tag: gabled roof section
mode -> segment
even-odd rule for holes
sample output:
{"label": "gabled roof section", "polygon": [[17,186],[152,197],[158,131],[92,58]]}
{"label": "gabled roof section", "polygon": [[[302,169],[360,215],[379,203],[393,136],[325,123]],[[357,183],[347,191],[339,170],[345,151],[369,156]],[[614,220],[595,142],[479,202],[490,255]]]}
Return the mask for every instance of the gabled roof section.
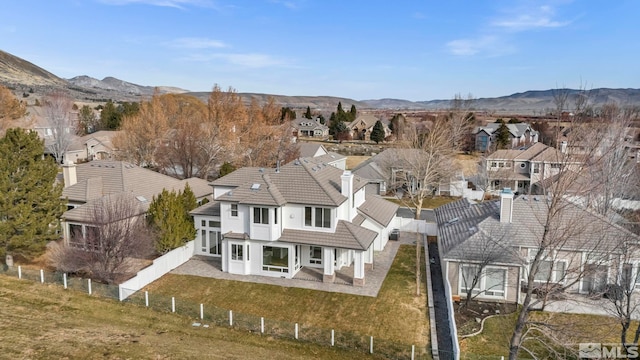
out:
{"label": "gabled roof section", "polygon": [[396,204],[374,195],[375,196],[368,196],[366,200],[358,209],[358,211],[377,222],[379,224],[386,228],[396,215],[399,206]]}
{"label": "gabled roof section", "polygon": [[[110,194],[102,197],[89,200],[86,204],[64,212],[61,218],[67,221],[87,223],[106,220],[116,221],[122,219],[113,219],[112,216],[120,216],[125,213],[128,216],[136,216],[144,214],[148,209],[150,204],[150,200],[142,200],[131,193],[122,192]],[[119,206],[130,206],[132,208],[120,209]],[[100,215],[105,210],[113,212]],[[106,209],[111,207],[111,211]]]}
{"label": "gabled roof section", "polygon": [[471,204],[468,199],[464,198],[454,202],[446,204],[435,209],[436,221],[441,242],[443,254],[447,254],[451,249],[457,246],[466,240],[477,230],[480,223],[489,217],[498,215],[499,207],[499,202],[495,201],[491,201],[477,204]]}
{"label": "gabled roof section", "polygon": [[284,242],[321,246],[327,246],[347,249],[362,250],[367,250],[371,245],[377,236],[376,232],[340,219],[336,226],[336,231],[331,233],[291,229],[284,229],[279,241]]}
{"label": "gabled roof section", "polygon": [[269,175],[264,172],[259,178],[246,182],[230,191],[222,195],[218,199],[220,200],[236,202],[246,204],[272,206],[281,206],[285,204],[286,200],[284,197],[273,183]]}
{"label": "gabled roof section", "polygon": [[370,114],[364,114],[366,115],[361,115],[359,116],[347,126],[350,129],[362,123],[364,123],[366,127],[366,128],[373,127],[378,120],[380,120],[379,118],[374,115]]}
{"label": "gabled roof section", "polygon": [[[231,195],[222,195],[218,200],[236,201],[251,204],[260,204],[277,206],[287,203],[305,204],[337,207],[347,199],[341,192],[341,177],[343,171],[325,163],[317,164],[307,159],[300,159],[280,167],[279,171],[272,168],[242,168],[211,183],[215,186],[222,186],[232,188]],[[366,181],[354,175],[353,189],[354,193],[366,186]],[[251,185],[259,183],[269,191],[262,193],[260,188],[256,197],[250,197]],[[266,175],[267,181],[262,175]]]}
{"label": "gabled roof section", "polygon": [[301,158],[310,157],[321,156],[327,154],[328,152],[324,146],[319,143],[308,142],[303,142],[299,144],[299,155]]}
{"label": "gabled roof section", "polygon": [[487,156],[487,159],[494,160],[509,160],[532,161],[539,156],[544,153],[551,151],[555,151],[556,150],[542,143],[536,143],[523,150],[508,150],[502,149],[494,151],[493,153]]}

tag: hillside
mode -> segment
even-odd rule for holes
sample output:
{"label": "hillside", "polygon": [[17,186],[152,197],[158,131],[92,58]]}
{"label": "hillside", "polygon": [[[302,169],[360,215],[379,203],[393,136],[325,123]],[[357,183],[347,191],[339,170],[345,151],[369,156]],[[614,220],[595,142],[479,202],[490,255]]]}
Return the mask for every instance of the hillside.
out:
{"label": "hillside", "polygon": [[[77,76],[70,79],[63,79],[25,60],[0,50],[0,84],[10,87],[18,96],[28,92],[37,97],[58,89],[68,91],[77,102],[103,102],[109,99],[116,101],[139,101],[149,97],[156,91],[163,93],[186,93],[207,101],[210,92],[192,92],[172,86],[155,86],[141,85],[110,77],[99,80],[86,75]],[[415,110],[442,110],[450,107],[450,100],[413,101],[389,98],[368,100],[360,100],[330,96],[291,96],[254,93],[238,93],[247,105],[254,99],[260,104],[266,103],[269,97],[273,97],[278,104],[296,109],[305,109],[309,107],[315,111],[329,112],[334,111],[339,101],[348,110],[353,104],[359,109]],[[500,97],[488,98],[478,98],[474,104],[474,109],[494,112],[527,113],[541,113],[555,108],[553,97],[554,90],[543,90],[541,91],[528,91]],[[640,106],[640,89],[616,89],[600,88],[589,91],[591,103],[597,107],[612,102],[626,106]],[[579,90],[568,90],[570,94],[568,102],[570,111]]]}

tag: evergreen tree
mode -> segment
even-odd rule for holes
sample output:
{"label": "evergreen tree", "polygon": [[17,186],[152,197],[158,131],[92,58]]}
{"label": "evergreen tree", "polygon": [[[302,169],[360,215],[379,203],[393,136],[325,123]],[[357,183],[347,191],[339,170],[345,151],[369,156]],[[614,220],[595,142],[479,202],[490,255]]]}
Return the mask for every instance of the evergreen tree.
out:
{"label": "evergreen tree", "polygon": [[351,122],[355,120],[357,116],[357,110],[355,105],[352,105],[349,114],[349,121]]}
{"label": "evergreen tree", "polygon": [[188,183],[187,183],[181,195],[182,195],[182,199],[184,208],[185,208],[187,217],[189,221],[192,221],[191,217],[188,213],[197,207],[197,200],[191,188]]}
{"label": "evergreen tree", "polygon": [[370,135],[370,139],[378,144],[379,142],[384,141],[385,136],[384,127],[380,120],[377,120],[375,124]]}
{"label": "evergreen tree", "polygon": [[[188,203],[191,204],[184,192],[167,191],[165,188],[160,195],[154,197],[148,212],[148,220],[157,233],[156,250],[160,253],[164,253],[181,246],[195,237],[196,233],[192,220],[189,214]],[[191,192],[189,188],[185,188],[185,192]]]}
{"label": "evergreen tree", "polygon": [[496,140],[497,148],[500,149],[506,149],[510,144],[510,135],[508,127],[502,122],[501,124],[496,131]]}
{"label": "evergreen tree", "polygon": [[220,169],[219,173],[219,177],[222,177],[236,170],[236,167],[230,163],[225,161],[221,166]]}
{"label": "evergreen tree", "polygon": [[101,112],[100,119],[101,128],[108,130],[117,130],[121,123],[122,118],[122,114],[118,110],[113,102],[110,99],[104,106]]}
{"label": "evergreen tree", "polygon": [[28,259],[41,255],[45,250],[46,244],[50,241],[59,239],[59,219],[65,208],[61,196],[63,186],[55,181],[59,169],[51,157],[44,157],[44,144],[35,132],[29,132],[23,129],[9,129],[0,141],[0,257],[3,261],[6,254],[16,255]]}
{"label": "evergreen tree", "polygon": [[318,116],[320,124],[324,124],[323,125],[327,122],[326,121],[323,115],[321,114]]}
{"label": "evergreen tree", "polygon": [[78,115],[78,120],[79,124],[77,131],[80,136],[84,135],[89,134],[95,131],[98,125],[98,121],[97,117],[92,109],[87,105],[83,105],[80,109]]}
{"label": "evergreen tree", "polygon": [[311,111],[309,106],[308,106],[304,115],[304,117],[308,119],[312,119],[313,118],[312,115]]}

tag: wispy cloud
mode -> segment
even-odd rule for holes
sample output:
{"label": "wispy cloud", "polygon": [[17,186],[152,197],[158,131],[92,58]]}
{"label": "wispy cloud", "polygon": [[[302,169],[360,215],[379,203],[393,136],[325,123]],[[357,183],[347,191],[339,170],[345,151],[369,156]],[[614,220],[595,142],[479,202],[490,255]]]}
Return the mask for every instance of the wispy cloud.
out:
{"label": "wispy cloud", "polygon": [[142,4],[163,7],[171,7],[181,9],[185,8],[187,6],[214,7],[214,5],[211,1],[205,0],[98,0],[101,2],[110,5],[119,5]]}
{"label": "wispy cloud", "polygon": [[514,51],[513,47],[507,43],[503,41],[499,36],[487,35],[473,38],[459,39],[450,41],[446,45],[447,50],[452,54],[458,56],[471,56],[479,54],[483,54],[490,57],[505,55],[506,54]]}
{"label": "wispy cloud", "polygon": [[214,53],[210,54],[192,54],[185,59],[191,61],[206,62],[220,60],[230,64],[242,67],[249,68],[281,67],[290,65],[289,61],[266,54],[252,53]]}
{"label": "wispy cloud", "polygon": [[166,43],[167,46],[172,47],[179,48],[196,49],[219,48],[224,48],[229,46],[221,41],[213,39],[201,38],[179,38]]}
{"label": "wispy cloud", "polygon": [[556,19],[556,12],[554,8],[548,5],[529,8],[523,8],[521,7],[507,12],[507,14],[503,18],[494,20],[491,25],[501,28],[503,28],[514,31],[522,31],[539,28],[556,28],[565,26],[570,24],[572,21],[563,21]]}
{"label": "wispy cloud", "polygon": [[491,56],[500,56],[515,52],[517,47],[513,44],[514,34],[539,29],[550,29],[563,27],[569,25],[572,21],[559,19],[556,7],[549,5],[540,5],[525,1],[521,1],[508,8],[503,8],[498,15],[494,16],[492,20],[479,27],[478,32],[486,35],[451,40],[444,45],[451,54],[458,56],[474,56],[478,55]]}
{"label": "wispy cloud", "polygon": [[278,4],[293,10],[298,9],[302,6],[301,5],[302,1],[298,0],[269,0],[271,3]]}

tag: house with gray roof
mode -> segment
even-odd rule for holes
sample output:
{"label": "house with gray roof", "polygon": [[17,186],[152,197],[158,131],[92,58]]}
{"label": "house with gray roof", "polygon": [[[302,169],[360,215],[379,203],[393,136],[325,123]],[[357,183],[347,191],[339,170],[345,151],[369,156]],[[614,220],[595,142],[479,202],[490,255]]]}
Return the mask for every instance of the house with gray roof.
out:
{"label": "house with gray roof", "polygon": [[[370,114],[359,115],[359,116],[346,126],[349,131],[352,139],[357,140],[369,140],[371,133],[376,122],[380,120],[379,118],[374,115]],[[382,124],[384,125],[385,138],[391,135],[391,131],[388,127],[388,121]]]}
{"label": "house with gray roof", "polygon": [[199,178],[193,178],[181,180],[165,175],[122,161],[95,160],[90,162],[80,164],[68,163],[63,166],[63,174],[64,188],[62,194],[67,203],[67,211],[62,214],[63,236],[67,244],[82,246],[85,237],[93,219],[95,209],[105,203],[115,199],[132,202],[135,206],[139,215],[146,213],[153,198],[161,193],[165,189],[169,191],[182,191],[188,183],[198,202],[212,195],[212,190],[207,181]]}
{"label": "house with gray roof", "polygon": [[[529,144],[538,142],[539,137],[539,133],[526,123],[507,123],[506,125],[509,131],[509,137],[513,148]],[[494,146],[496,139],[496,132],[502,123],[488,123],[487,125],[478,127],[474,130],[476,150],[485,152],[495,148]]]}
{"label": "house with gray roof", "polygon": [[373,265],[374,252],[383,250],[389,239],[389,232],[396,224],[396,213],[398,206],[379,197],[365,194],[366,181],[348,171],[342,170],[328,164],[311,161],[310,158],[302,158],[278,168],[242,168],[212,182],[214,200],[192,211],[197,232],[195,254],[220,258],[223,271],[235,274],[292,278],[304,267],[321,269],[324,282],[334,282],[337,270],[353,265],[353,285],[365,285],[365,271]]}
{"label": "house with gray roof", "polygon": [[561,170],[578,169],[583,162],[577,156],[568,156],[564,151],[540,143],[536,143],[529,146],[518,149],[507,150],[503,149],[495,151],[487,156],[483,164],[488,182],[488,190],[493,191],[508,187],[521,194],[538,193],[545,180],[551,179],[559,174]]}
{"label": "house with gray roof", "polygon": [[308,137],[325,138],[329,136],[329,128],[325,125],[320,122],[320,118],[308,119],[303,117],[303,118],[293,120],[293,126],[297,132],[297,136],[304,137]]}
{"label": "house with gray roof", "polygon": [[[521,302],[530,271],[536,271],[533,275],[536,286],[557,287],[564,293],[591,294],[595,293],[602,295],[607,284],[618,282],[620,275],[636,281],[632,286],[640,288],[640,253],[638,249],[640,237],[613,223],[608,219],[564,199],[560,200],[559,211],[549,218],[548,198],[540,196],[515,196],[510,189],[502,189],[500,200],[475,203],[463,199],[438,207],[435,211],[438,233],[438,243],[445,274],[452,290],[452,296],[466,297],[468,291],[479,300],[510,302]],[[531,269],[531,261],[541,247],[545,247],[537,270]],[[543,234],[547,230],[546,243],[542,244]],[[477,284],[473,286],[474,275],[478,275]],[[621,275],[621,268],[627,273]]]}

